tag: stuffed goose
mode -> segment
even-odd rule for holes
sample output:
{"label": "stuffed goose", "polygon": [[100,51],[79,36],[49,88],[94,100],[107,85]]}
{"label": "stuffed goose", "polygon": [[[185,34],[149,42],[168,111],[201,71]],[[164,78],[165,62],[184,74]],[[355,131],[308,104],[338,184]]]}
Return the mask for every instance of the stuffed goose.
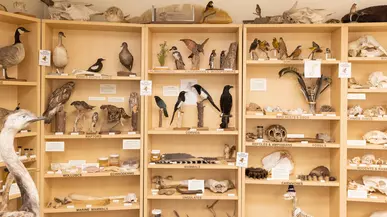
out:
{"label": "stuffed goose", "polygon": [[64,68],[67,66],[68,62],[68,54],[66,49],[63,44],[62,39],[63,41],[63,37],[66,37],[64,33],[63,32],[59,32],[58,35],[58,44],[55,48],[53,54],[53,61],[54,65],[57,69],[57,73],[60,74],[64,73]]}

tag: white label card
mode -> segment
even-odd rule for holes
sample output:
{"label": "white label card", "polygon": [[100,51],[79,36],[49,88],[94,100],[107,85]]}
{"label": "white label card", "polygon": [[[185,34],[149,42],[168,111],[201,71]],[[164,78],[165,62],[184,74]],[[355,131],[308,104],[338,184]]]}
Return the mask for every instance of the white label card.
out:
{"label": "white label card", "polygon": [[366,199],[367,199],[367,191],[365,190],[348,190],[348,198]]}
{"label": "white label card", "polygon": [[63,141],[60,141],[56,142],[46,142],[45,145],[46,146],[45,149],[46,152],[64,152],[65,146],[65,142]]}
{"label": "white label card", "polygon": [[51,51],[49,50],[40,50],[39,55],[39,65],[44,66],[50,66],[51,64]]}
{"label": "white label card", "polygon": [[83,164],[86,164],[86,160],[69,160],[68,164],[71,166],[76,166],[74,167],[78,166],[82,167]]}
{"label": "white label card", "polygon": [[188,180],[188,190],[202,190],[203,194],[204,192],[204,180]]}
{"label": "white label card", "polygon": [[320,78],[321,76],[321,61],[311,60],[306,60],[304,63],[304,74],[305,78]]}
{"label": "white label card", "polygon": [[287,138],[305,138],[305,135],[303,134],[287,134]]}
{"label": "white label card", "polygon": [[90,97],[92,96],[88,97],[88,100],[91,101],[105,101],[106,99],[106,97]]}
{"label": "white label card", "polygon": [[141,80],[140,83],[140,95],[143,96],[151,96],[152,94],[152,81],[150,80]]}
{"label": "white label card", "polygon": [[123,149],[126,150],[140,149],[140,147],[141,143],[139,139],[135,140],[128,140],[124,139],[123,142]]}
{"label": "white label card", "polygon": [[116,94],[116,84],[100,84],[100,94]]}
{"label": "white label card", "polygon": [[247,168],[248,164],[248,153],[244,152],[237,152],[236,166],[240,167]]}
{"label": "white label card", "polygon": [[352,146],[366,146],[366,140],[347,140],[347,145]]}
{"label": "white label card", "polygon": [[250,81],[250,91],[267,91],[267,79],[263,78],[251,78]]}
{"label": "white label card", "polygon": [[196,105],[197,101],[197,94],[195,89],[191,86],[198,83],[198,80],[196,79],[181,79],[180,82],[180,91],[184,91],[188,92],[185,95],[185,105]]}
{"label": "white label card", "polygon": [[289,175],[290,177],[289,171],[288,169],[282,168],[272,168],[272,179],[279,180],[289,180]]}
{"label": "white label card", "polygon": [[177,86],[163,86],[163,96],[178,96],[179,94],[179,87]]}
{"label": "white label card", "polygon": [[350,93],[348,94],[347,95],[347,99],[350,100],[366,100],[366,94],[362,93],[356,94],[352,93],[352,94]]}
{"label": "white label card", "polygon": [[108,102],[117,103],[124,103],[125,101],[125,97],[108,97]]}
{"label": "white label card", "polygon": [[351,70],[352,64],[350,63],[344,62],[340,62],[339,65],[339,78],[349,78],[353,77],[350,75],[352,74]]}

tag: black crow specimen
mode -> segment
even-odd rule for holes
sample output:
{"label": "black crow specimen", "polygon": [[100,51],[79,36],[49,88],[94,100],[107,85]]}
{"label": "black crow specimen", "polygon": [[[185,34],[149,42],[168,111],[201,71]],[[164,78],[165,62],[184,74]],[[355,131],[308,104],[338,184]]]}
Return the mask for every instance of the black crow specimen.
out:
{"label": "black crow specimen", "polygon": [[223,90],[223,92],[220,99],[220,104],[222,115],[222,123],[220,124],[220,128],[224,128],[223,129],[228,127],[229,119],[232,107],[232,96],[229,91],[229,90],[234,87],[230,85],[226,85]]}
{"label": "black crow specimen", "polygon": [[167,107],[165,102],[158,96],[154,96],[156,103],[159,108],[163,110],[165,118],[166,117],[168,117]]}

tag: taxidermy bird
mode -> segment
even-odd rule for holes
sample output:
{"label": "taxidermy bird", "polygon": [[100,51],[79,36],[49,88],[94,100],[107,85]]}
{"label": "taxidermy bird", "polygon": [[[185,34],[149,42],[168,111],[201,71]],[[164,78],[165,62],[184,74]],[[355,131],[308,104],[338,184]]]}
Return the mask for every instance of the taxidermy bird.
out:
{"label": "taxidermy bird", "polygon": [[90,7],[94,5],[80,2],[71,2],[67,0],[56,1],[50,0],[40,0],[48,6],[48,11],[51,19],[58,20],[72,20],[89,21],[93,15],[101,15],[101,13],[90,8]]}
{"label": "taxidermy bird", "polygon": [[2,128],[2,126],[4,122],[6,117],[12,113],[20,109],[19,104],[20,106],[20,102],[17,107],[16,106],[15,110],[10,110],[3,108],[0,107],[0,125]]}
{"label": "taxidermy bird", "polygon": [[357,5],[358,4],[354,3],[353,4],[351,7],[349,15],[350,22],[353,22],[352,18],[354,14],[355,15],[357,12]]}
{"label": "taxidermy bird", "polygon": [[78,132],[78,126],[77,128],[80,119],[89,111],[90,111],[96,107],[94,106],[92,106],[87,103],[84,101],[75,101],[70,104],[73,106],[74,106],[78,113],[75,119],[74,123],[73,132]]}
{"label": "taxidermy bird", "polygon": [[182,58],[182,56],[180,52],[178,51],[176,46],[173,46],[170,50],[171,53],[172,51],[172,55],[175,60],[176,69],[179,70],[184,70],[185,68],[185,64]]}
{"label": "taxidermy bird", "polygon": [[130,73],[132,70],[134,60],[133,56],[128,49],[128,44],[125,42],[123,42],[121,46],[122,48],[121,52],[119,54],[119,59],[122,65],[126,67],[129,71]]}
{"label": "taxidermy bird", "polygon": [[230,85],[226,85],[223,90],[223,92],[220,99],[220,107],[222,114],[222,122],[219,127],[223,129],[228,127],[229,120],[232,107],[233,103],[232,98],[232,96],[229,91],[229,90],[234,87]]}
{"label": "taxidermy bird", "polygon": [[22,205],[19,211],[9,211],[11,212],[4,211],[0,212],[0,216],[9,217],[13,216],[28,217],[35,217],[40,216],[39,194],[32,178],[29,172],[19,158],[15,151],[14,138],[19,131],[26,128],[31,123],[44,120],[44,117],[37,117],[29,111],[21,109],[9,115],[6,120],[3,128],[0,134],[0,154],[10,174],[16,181],[21,193]]}
{"label": "taxidermy bird", "polygon": [[214,69],[215,67],[215,62],[214,64],[215,59],[216,55],[217,57],[216,50],[212,50],[212,51],[209,58],[209,63],[210,69]]}
{"label": "taxidermy bird", "polygon": [[75,83],[71,81],[58,88],[49,96],[47,108],[45,112],[43,114],[44,117],[46,117],[45,122],[45,124],[50,124],[52,119],[61,108],[69,99],[75,86]]}
{"label": "taxidermy bird", "polygon": [[288,58],[292,58],[294,60],[298,60],[300,55],[301,55],[302,51],[301,46],[300,44],[288,57]]}
{"label": "taxidermy bird", "polygon": [[214,9],[213,2],[214,1],[209,1],[207,4],[205,9],[203,13],[205,13]]}
{"label": "taxidermy bird", "polygon": [[7,8],[3,5],[1,3],[0,6],[0,11],[3,11],[8,12]]}
{"label": "taxidermy bird", "polygon": [[63,41],[63,37],[66,37],[64,33],[63,32],[59,32],[58,35],[58,44],[55,48],[53,54],[53,63],[54,65],[57,69],[57,73],[59,74],[64,73],[64,68],[67,66],[68,62],[68,54],[66,49],[63,44],[62,39]]}
{"label": "taxidermy bird", "polygon": [[120,8],[116,7],[112,6],[114,7],[109,7],[103,14],[108,22],[125,22],[125,18],[129,17],[130,15],[125,16]]}
{"label": "taxidermy bird", "polygon": [[96,125],[99,119],[99,115],[98,112],[94,112],[91,119],[91,127],[90,131],[93,133],[97,132],[96,131]]}
{"label": "taxidermy bird", "polygon": [[224,66],[226,58],[226,52],[225,54],[226,50],[222,50],[220,56],[220,69],[224,69]]}
{"label": "taxidermy bird", "polygon": [[185,91],[181,91],[179,94],[177,101],[175,104],[174,109],[173,115],[171,120],[170,125],[173,123],[174,118],[176,111],[181,110],[181,108],[185,101],[185,95],[187,92]]}
{"label": "taxidermy bird", "polygon": [[266,56],[269,61],[270,58],[268,54],[270,44],[265,40],[262,41],[258,40],[258,44],[259,50],[260,50],[265,53]]}
{"label": "taxidermy bird", "polygon": [[254,14],[258,16],[258,18],[262,18],[261,13],[261,8],[258,3],[257,5],[256,3],[256,12]]}
{"label": "taxidermy bird", "polygon": [[202,102],[206,100],[208,100],[214,108],[218,110],[220,113],[220,110],[216,105],[213,100],[211,96],[201,85],[197,84],[196,84],[191,87],[194,87],[196,91],[202,100]]}
{"label": "taxidermy bird", "polygon": [[101,104],[100,109],[107,111],[107,117],[108,123],[115,123],[110,129],[110,130],[114,128],[117,124],[121,123],[122,127],[123,125],[122,119],[129,119],[130,117],[130,116],[126,114],[125,110],[123,108],[119,108],[113,105],[102,105]]}
{"label": "taxidermy bird", "polygon": [[96,72],[96,73],[101,71],[103,67],[103,63],[102,62],[106,60],[102,58],[99,58],[96,63],[89,67],[90,68],[86,71],[95,72]]}
{"label": "taxidermy bird", "polygon": [[15,66],[19,64],[24,60],[25,56],[25,49],[20,39],[21,34],[31,32],[29,31],[23,27],[20,27],[16,29],[14,36],[14,44],[12,45],[0,48],[0,66],[3,70],[3,72],[5,79],[16,79],[14,78],[10,78],[7,73],[7,69],[13,66]]}
{"label": "taxidermy bird", "polygon": [[286,43],[284,41],[282,37],[280,37],[279,44],[279,52],[280,58],[281,60],[284,56],[286,58],[288,55]]}
{"label": "taxidermy bird", "polygon": [[256,53],[256,48],[257,50],[259,43],[259,41],[256,37],[251,44],[249,50],[250,55],[251,53],[251,59],[255,60],[259,58],[258,57]]}
{"label": "taxidermy bird", "polygon": [[166,103],[158,96],[154,96],[157,106],[161,109],[162,109],[165,117],[168,117],[168,113]]}
{"label": "taxidermy bird", "polygon": [[204,47],[207,42],[208,42],[209,38],[207,38],[202,44],[198,44],[194,41],[190,39],[181,39],[180,41],[184,42],[187,47],[193,54],[197,54],[202,53],[204,54]]}
{"label": "taxidermy bird", "polygon": [[310,55],[307,57],[310,58],[311,56],[311,60],[314,60],[314,57],[315,53],[322,53],[323,51],[319,45],[315,42],[313,40],[312,45],[313,46],[309,48],[311,51]]}
{"label": "taxidermy bird", "polygon": [[276,37],[274,37],[272,43],[273,49],[276,50],[277,53],[280,53],[280,46],[279,42]]}

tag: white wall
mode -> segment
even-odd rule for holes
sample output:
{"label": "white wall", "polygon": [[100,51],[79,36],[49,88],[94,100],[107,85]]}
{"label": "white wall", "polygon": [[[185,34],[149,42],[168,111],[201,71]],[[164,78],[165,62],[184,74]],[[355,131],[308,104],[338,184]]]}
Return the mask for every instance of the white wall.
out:
{"label": "white wall", "polygon": [[[256,18],[252,13],[255,11],[255,4],[259,3],[262,9],[263,16],[272,15],[278,15],[292,6],[295,0],[214,0],[215,6],[219,7],[227,11],[233,19],[235,23],[242,23],[242,20]],[[71,0],[69,1],[85,2],[94,4],[93,8],[100,11],[104,11],[111,6],[116,6],[121,8],[125,14],[129,14],[132,16],[137,16],[154,5],[159,7],[171,4],[191,3],[200,4],[204,6],[207,4],[208,0]],[[387,4],[387,0],[299,0],[298,3],[299,7],[323,8],[336,13],[331,17],[339,19],[345,14],[348,13],[352,3],[356,2],[358,4],[358,8],[361,9],[370,6]],[[34,13],[39,17],[47,16],[47,13],[43,9],[43,4],[38,0],[18,0],[25,2],[30,13]],[[0,4],[6,5],[10,11],[12,9],[12,4],[15,0],[0,0]],[[104,19],[101,15],[97,20]]]}

